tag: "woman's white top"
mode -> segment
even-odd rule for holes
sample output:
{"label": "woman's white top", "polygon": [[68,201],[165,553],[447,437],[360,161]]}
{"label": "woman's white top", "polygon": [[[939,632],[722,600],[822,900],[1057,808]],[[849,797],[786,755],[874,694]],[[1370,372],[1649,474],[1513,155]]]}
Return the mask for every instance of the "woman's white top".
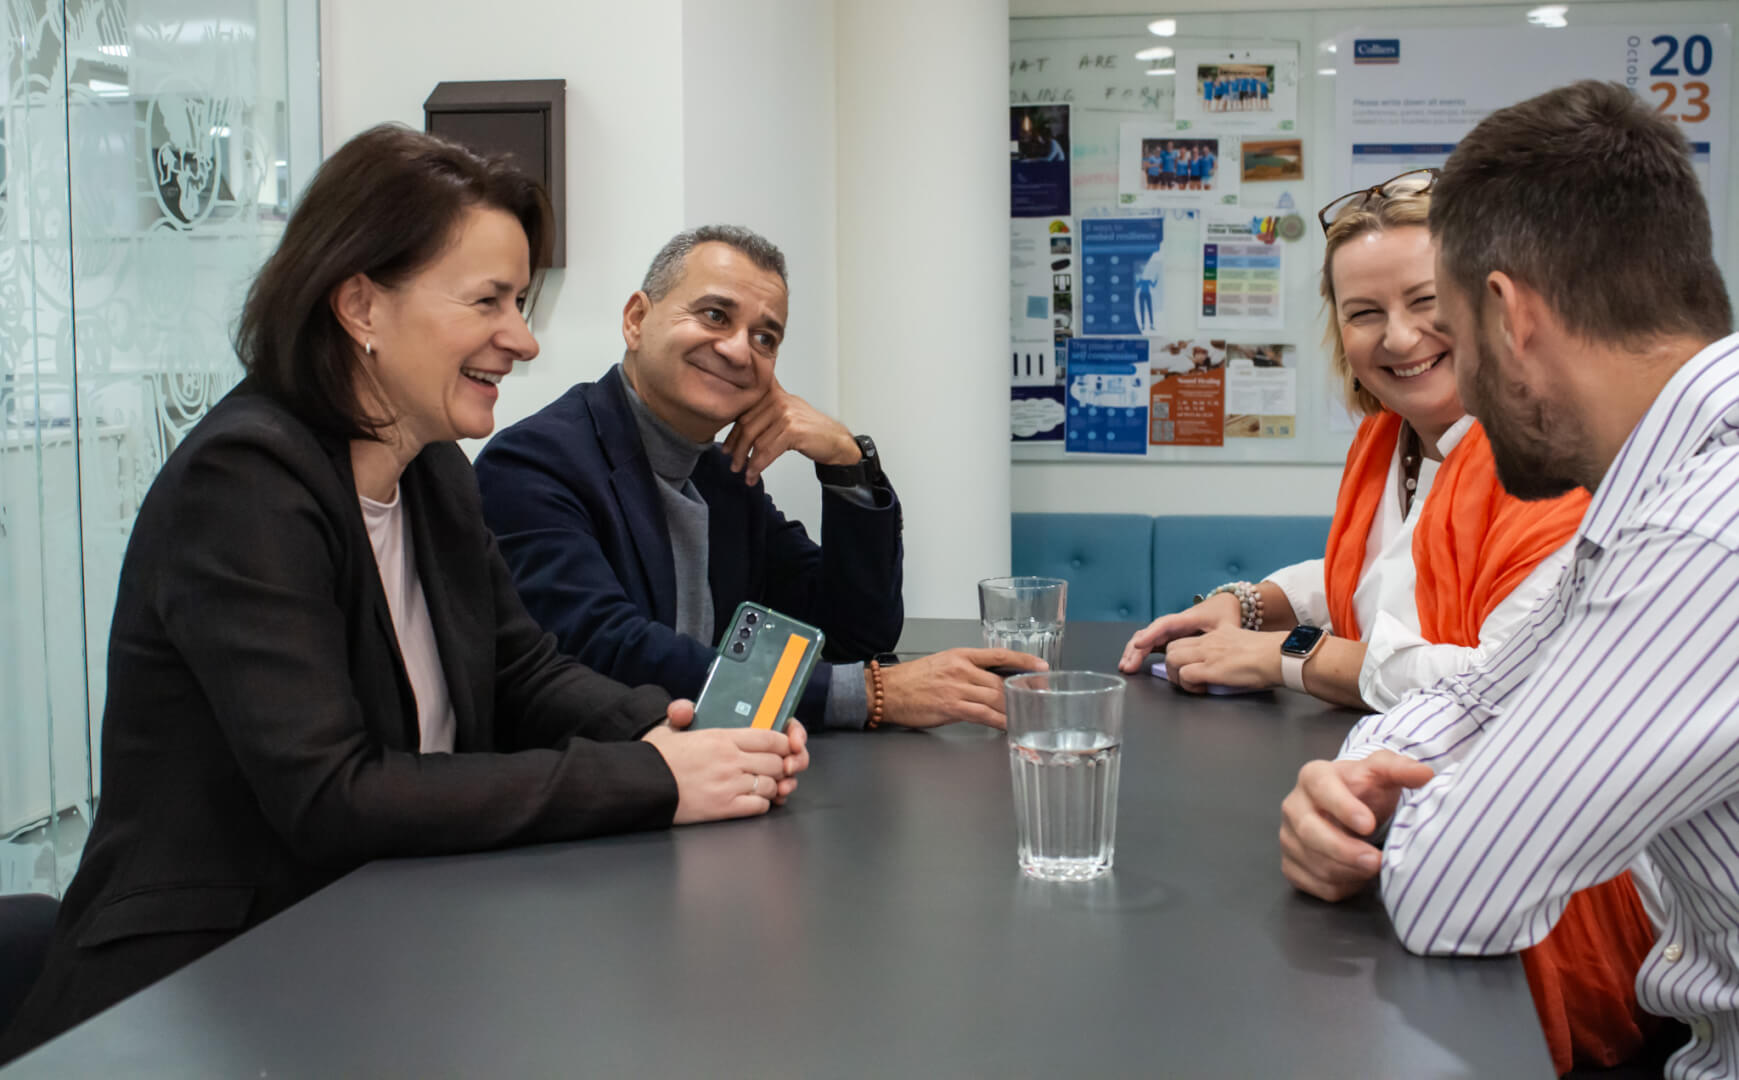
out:
{"label": "woman's white top", "polygon": [[[1398,440],[1382,499],[1370,532],[1353,604],[1367,649],[1359,674],[1359,691],[1365,702],[1376,711],[1387,711],[1408,693],[1472,669],[1518,631],[1536,604],[1553,589],[1572,556],[1573,540],[1548,556],[1494,609],[1481,626],[1479,646],[1472,648],[1427,642],[1421,635],[1415,596],[1416,571],[1412,552],[1415,527],[1441,462],[1422,459],[1411,511],[1403,513],[1402,440]],[[1287,566],[1267,577],[1284,592],[1300,623],[1335,629],[1330,624],[1323,558]],[[1442,456],[1447,457],[1475,421],[1466,416],[1447,430],[1437,444]]]}
{"label": "woman's white top", "polygon": [[416,700],[421,753],[453,753],[455,721],[430,615],[416,565],[399,490],[395,488],[392,502],[383,503],[358,495],[405,668]]}

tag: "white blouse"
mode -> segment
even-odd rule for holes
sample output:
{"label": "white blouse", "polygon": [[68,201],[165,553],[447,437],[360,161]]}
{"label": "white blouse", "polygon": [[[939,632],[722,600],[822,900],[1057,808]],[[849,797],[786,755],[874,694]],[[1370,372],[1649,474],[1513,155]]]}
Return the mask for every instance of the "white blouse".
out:
{"label": "white blouse", "polygon": [[[1500,648],[1524,623],[1535,605],[1553,589],[1573,554],[1573,539],[1547,557],[1488,615],[1481,628],[1479,645],[1473,648],[1428,642],[1422,637],[1415,597],[1416,570],[1412,551],[1414,530],[1441,462],[1426,459],[1421,462],[1411,512],[1403,513],[1401,443],[1399,439],[1382,499],[1372,525],[1353,603],[1367,649],[1359,674],[1359,693],[1374,710],[1387,711],[1408,693],[1470,670]],[[1286,596],[1300,623],[1331,629],[1323,558],[1288,566],[1267,576]],[[1446,458],[1475,421],[1465,416],[1445,432],[1437,446]]]}
{"label": "white blouse", "polygon": [[450,753],[454,751],[455,720],[425,596],[417,570],[399,489],[395,489],[391,503],[383,503],[358,495],[406,671],[416,700],[421,753]]}

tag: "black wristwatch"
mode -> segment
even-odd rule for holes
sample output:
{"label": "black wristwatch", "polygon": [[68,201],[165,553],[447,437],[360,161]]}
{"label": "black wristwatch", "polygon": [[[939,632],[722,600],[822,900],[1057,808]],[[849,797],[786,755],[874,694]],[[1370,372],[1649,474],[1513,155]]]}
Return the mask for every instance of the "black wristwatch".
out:
{"label": "black wristwatch", "polygon": [[855,435],[854,439],[863,455],[860,462],[849,465],[833,465],[815,464],[815,471],[818,481],[826,485],[845,487],[872,486],[880,482],[884,476],[873,439],[866,435]]}

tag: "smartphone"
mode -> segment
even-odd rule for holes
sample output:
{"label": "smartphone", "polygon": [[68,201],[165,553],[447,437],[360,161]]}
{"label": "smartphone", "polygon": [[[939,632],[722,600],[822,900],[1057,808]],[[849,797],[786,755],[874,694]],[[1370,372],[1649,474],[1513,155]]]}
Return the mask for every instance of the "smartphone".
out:
{"label": "smartphone", "polygon": [[758,604],[747,602],[740,604],[725,632],[696,703],[693,728],[751,727],[783,731],[796,707],[824,644],[823,631]]}

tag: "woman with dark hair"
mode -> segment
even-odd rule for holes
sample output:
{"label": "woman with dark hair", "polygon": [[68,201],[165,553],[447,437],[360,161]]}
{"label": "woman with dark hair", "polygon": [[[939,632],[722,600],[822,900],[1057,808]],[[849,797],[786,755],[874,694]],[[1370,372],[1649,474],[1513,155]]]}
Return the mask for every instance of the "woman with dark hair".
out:
{"label": "woman with dark hair", "polygon": [[549,246],[549,209],[537,186],[501,162],[404,128],[381,126],[355,137],[322,166],[249,294],[237,336],[246,376],[169,458],[141,508],[123,565],[111,633],[100,805],[80,868],[65,897],[46,969],[0,1046],[2,1062],[167,974],[372,858],[461,852],[760,813],[789,795],[808,760],[803,729],[684,731],[693,708],[653,687],[627,688],[564,658],[523,609],[481,515],[470,466],[453,440],[489,434],[499,379],[538,351],[518,306]]}

